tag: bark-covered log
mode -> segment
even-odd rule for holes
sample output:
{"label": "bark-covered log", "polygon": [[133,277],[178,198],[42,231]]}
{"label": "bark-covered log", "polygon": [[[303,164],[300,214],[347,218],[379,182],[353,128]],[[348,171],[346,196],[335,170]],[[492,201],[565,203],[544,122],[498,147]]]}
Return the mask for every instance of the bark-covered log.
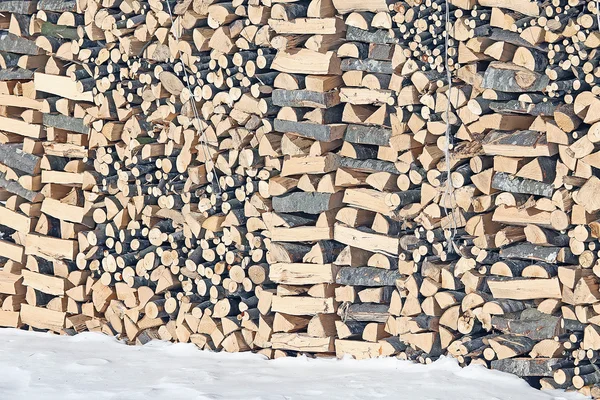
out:
{"label": "bark-covered log", "polygon": [[77,12],[77,0],[39,0],[37,5],[37,9],[40,10],[56,12]]}
{"label": "bark-covered log", "polygon": [[348,125],[343,139],[352,143],[382,146],[390,146],[390,139],[392,135],[392,130],[386,128],[375,126],[356,125],[352,124],[353,125]]}
{"label": "bark-covered log", "polygon": [[577,262],[575,257],[569,254],[570,252],[568,248],[560,247],[556,247],[538,246],[527,243],[520,243],[504,248],[500,250],[500,256],[505,259],[514,259],[533,260],[546,262],[551,264],[555,264],[561,261],[560,258],[566,255],[567,259],[562,262],[568,262],[572,261]]}
{"label": "bark-covered log", "polygon": [[1,163],[13,169],[17,169],[31,175],[39,173],[40,162],[41,158],[35,155],[27,153],[22,151],[22,144],[0,144],[0,163]]}
{"label": "bark-covered log", "polygon": [[37,46],[34,41],[29,40],[4,31],[0,32],[0,51],[4,51],[11,52],[19,54],[36,55],[41,55],[42,49]]}
{"label": "bark-covered log", "polygon": [[0,173],[0,187],[4,188],[9,192],[17,195],[31,202],[38,202],[42,201],[44,196],[38,192],[31,191],[22,187],[18,182],[8,180],[5,173]]}
{"label": "bark-covered log", "polygon": [[90,128],[84,124],[83,119],[79,118],[70,117],[60,114],[44,114],[43,119],[44,125],[53,127],[69,131],[85,134],[89,133]]}
{"label": "bark-covered log", "polygon": [[551,197],[554,191],[553,183],[545,183],[529,179],[516,177],[512,175],[503,172],[499,172],[494,175],[492,182],[492,188],[508,192],[515,193],[530,194],[547,197]]}
{"label": "bark-covered log", "polygon": [[340,139],[344,136],[346,128],[346,124],[340,124],[326,125],[308,122],[299,122],[276,119],[275,118],[274,125],[275,130],[285,133],[293,133],[302,136],[325,142],[329,142]]}
{"label": "bark-covered log", "polygon": [[19,14],[33,14],[36,10],[36,6],[37,0],[5,0],[0,3],[0,12],[5,12]]}
{"label": "bark-covered log", "polygon": [[346,40],[351,41],[364,42],[368,43],[383,44],[393,44],[398,42],[398,39],[392,36],[389,31],[384,30],[366,31],[352,26],[348,26],[346,33]]}
{"label": "bark-covered log", "polygon": [[391,75],[394,71],[391,61],[385,61],[370,59],[365,59],[363,60],[347,58],[342,60],[341,67],[342,71],[362,71],[371,73],[375,73]]}
{"label": "bark-covered log", "polygon": [[553,374],[551,367],[562,359],[556,358],[510,358],[512,359],[494,360],[491,363],[491,368],[516,375],[521,377],[528,376],[540,376],[551,377]]}
{"label": "bark-covered log", "polygon": [[377,322],[383,323],[387,321],[390,314],[388,313],[389,306],[384,304],[363,303],[361,304],[351,304],[347,303],[339,307],[337,312],[343,321]]}
{"label": "bark-covered log", "polygon": [[273,104],[282,107],[302,107],[325,108],[334,107],[340,103],[339,93],[337,91],[319,92],[304,90],[293,90],[275,89],[272,94]]}
{"label": "bark-covered log", "polygon": [[340,157],[339,161],[342,168],[348,168],[364,172],[387,172],[393,174],[400,174],[394,163],[387,161],[380,160],[376,159],[362,160],[345,157]]}
{"label": "bark-covered log", "polygon": [[549,83],[549,79],[546,75],[534,72],[511,63],[496,62],[492,62],[488,67],[484,75],[482,86],[484,88],[496,90],[504,92],[513,92],[520,93],[540,91],[544,90]]}
{"label": "bark-covered log", "polygon": [[396,270],[387,270],[378,268],[366,267],[360,267],[356,268],[350,267],[342,267],[338,272],[336,279],[336,283],[345,285],[373,287],[386,286],[394,286],[397,280],[403,276]]}
{"label": "bark-covered log", "polygon": [[273,209],[277,212],[286,213],[303,212],[309,214],[319,214],[322,212],[342,206],[342,198],[341,193],[332,194],[330,193],[308,192],[295,192],[273,198]]}

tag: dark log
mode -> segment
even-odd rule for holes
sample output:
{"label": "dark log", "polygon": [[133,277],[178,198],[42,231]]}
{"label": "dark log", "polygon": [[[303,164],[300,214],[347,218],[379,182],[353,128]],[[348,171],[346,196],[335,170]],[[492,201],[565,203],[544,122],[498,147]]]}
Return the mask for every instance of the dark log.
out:
{"label": "dark log", "polygon": [[36,175],[39,171],[41,158],[37,156],[22,151],[23,144],[0,144],[0,163],[1,163],[13,169],[17,169],[31,175]]}
{"label": "dark log", "polygon": [[385,30],[366,31],[352,26],[348,26],[346,33],[346,41],[354,41],[370,43],[383,44],[391,44],[398,43],[398,39]]}
{"label": "dark log", "polygon": [[[554,247],[538,246],[527,243],[520,243],[501,249],[500,252],[500,256],[505,259],[517,259],[543,261],[551,264],[555,264],[561,262],[577,264],[577,259],[567,248],[559,247]],[[560,258],[566,258],[564,262]]]}
{"label": "dark log", "polygon": [[347,58],[342,60],[341,65],[342,71],[363,71],[371,73],[377,73],[389,75],[393,74],[394,70],[391,61],[384,61],[372,59],[365,59],[363,60],[359,59]]}
{"label": "dark log", "polygon": [[340,104],[340,99],[338,91],[321,92],[317,92],[305,90],[291,90],[275,89],[272,94],[273,104],[282,107],[301,107],[324,108],[329,108]]}
{"label": "dark log", "polygon": [[342,321],[381,322],[382,323],[386,322],[390,315],[388,311],[389,307],[388,305],[371,303],[353,304],[346,303],[338,308],[337,314],[342,317]]}
{"label": "dark log", "polygon": [[0,12],[5,12],[19,14],[33,14],[36,10],[36,6],[37,0],[4,0],[0,2]]}
{"label": "dark log", "polygon": [[553,358],[548,359],[544,358],[510,358],[512,359],[494,360],[491,363],[491,368],[497,370],[514,374],[521,377],[526,376],[540,376],[551,377],[553,374],[551,367],[556,364],[561,359]]}
{"label": "dark log", "polygon": [[357,171],[366,172],[387,172],[393,174],[400,174],[394,163],[389,162],[375,159],[365,160],[360,160],[347,157],[340,157],[339,161],[341,168],[349,168]]}
{"label": "dark log", "polygon": [[274,121],[274,126],[275,130],[284,133],[293,133],[302,136],[325,142],[331,142],[335,140],[340,139],[343,137],[346,125],[342,124],[326,125],[309,122],[299,122],[276,119]]}
{"label": "dark log", "polygon": [[537,73],[511,63],[496,62],[492,62],[488,67],[484,75],[482,86],[484,88],[496,90],[504,92],[514,92],[519,93],[543,91],[549,83],[549,78],[545,75]]}
{"label": "dark log", "polygon": [[342,197],[339,192],[334,194],[329,193],[309,192],[296,192],[274,197],[272,200],[273,209],[277,212],[287,213],[302,212],[310,214],[319,214],[325,211],[342,206]]}
{"label": "dark log", "polygon": [[554,190],[554,188],[552,184],[540,182],[533,180],[524,178],[516,177],[507,173],[499,172],[494,175],[492,182],[492,188],[513,193],[530,194],[547,197],[552,197]]}
{"label": "dark log", "polygon": [[80,118],[69,117],[61,114],[43,114],[43,124],[47,126],[53,127],[65,130],[84,134],[88,134],[90,129],[89,127],[85,125],[84,120]]}
{"label": "dark log", "polygon": [[37,5],[37,9],[40,10],[56,12],[77,12],[77,0],[39,0]]}
{"label": "dark log", "polygon": [[336,283],[346,285],[371,287],[390,286],[394,286],[397,280],[402,278],[402,275],[396,270],[388,270],[370,267],[360,267],[356,268],[352,267],[342,267],[338,272],[336,279]]}
{"label": "dark log", "polygon": [[560,319],[561,318],[549,315],[547,317],[534,320],[518,320],[508,319],[501,317],[492,316],[492,326],[496,329],[503,331],[502,332],[520,335],[524,335],[534,340],[552,339],[562,331],[560,327]]}
{"label": "dark log", "polygon": [[348,125],[344,136],[344,140],[353,143],[382,146],[389,146],[392,135],[392,130],[380,127],[374,126],[356,125],[352,124]]}
{"label": "dark log", "polygon": [[6,178],[6,173],[0,173],[0,187],[2,187],[11,193],[15,194],[31,202],[39,202],[43,200],[44,196],[40,193],[31,191],[24,188],[17,182],[8,180]]}
{"label": "dark log", "polygon": [[42,49],[37,46],[34,41],[29,40],[1,30],[0,35],[0,51],[5,51],[20,54],[34,55],[38,55],[42,53]]}

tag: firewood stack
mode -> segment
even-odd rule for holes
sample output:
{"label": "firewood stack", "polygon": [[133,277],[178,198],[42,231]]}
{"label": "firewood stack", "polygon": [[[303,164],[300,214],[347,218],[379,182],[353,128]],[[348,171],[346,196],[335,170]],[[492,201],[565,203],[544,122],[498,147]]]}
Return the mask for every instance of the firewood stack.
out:
{"label": "firewood stack", "polygon": [[600,295],[599,286],[600,188],[599,61],[600,35],[595,2],[521,0],[306,0],[302,1],[120,0],[12,0],[0,2],[0,270],[0,325],[71,334],[85,330],[104,332],[141,345],[154,338],[193,343],[204,349],[260,352],[269,357],[303,354],[372,357],[386,355],[428,363],[449,353],[463,365],[476,364],[514,373],[543,388],[569,388],[600,398]]}

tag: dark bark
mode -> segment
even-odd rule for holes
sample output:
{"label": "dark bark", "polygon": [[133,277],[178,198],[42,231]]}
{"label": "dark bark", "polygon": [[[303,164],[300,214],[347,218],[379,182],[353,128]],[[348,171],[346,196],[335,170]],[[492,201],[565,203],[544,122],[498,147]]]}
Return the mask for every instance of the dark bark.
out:
{"label": "dark bark", "polygon": [[[538,246],[527,243],[520,243],[507,247],[500,250],[500,256],[505,259],[512,259],[533,260],[546,262],[551,264],[555,264],[559,262],[559,258],[561,255],[561,250],[566,249],[561,247],[552,247]],[[576,257],[573,257],[576,264],[577,262]]]}
{"label": "dark bark", "polygon": [[0,51],[5,51],[20,54],[34,55],[38,55],[42,53],[42,49],[37,46],[34,41],[23,38],[7,32],[3,30],[0,34]]}
{"label": "dark bark", "polygon": [[353,125],[348,125],[343,139],[348,142],[367,145],[388,146],[390,145],[390,139],[392,136],[392,130],[376,126],[357,125],[351,124]]}
{"label": "dark bark", "polygon": [[343,129],[340,128],[341,125],[325,125],[309,122],[299,122],[276,119],[274,121],[274,126],[275,130],[284,133],[292,133],[320,141],[329,142],[343,138]]}
{"label": "dark bark", "polygon": [[530,194],[547,197],[551,197],[554,191],[554,186],[550,183],[545,183],[529,179],[517,177],[503,172],[499,172],[494,175],[492,182],[492,188],[513,193]]}
{"label": "dark bark", "polygon": [[337,312],[344,322],[349,321],[376,322],[385,323],[389,316],[389,305],[371,303],[353,304],[347,303],[340,307],[339,307]]}
{"label": "dark bark", "polygon": [[6,12],[18,14],[33,14],[36,10],[36,6],[37,0],[4,0],[0,2],[0,12]]}
{"label": "dark bark", "polygon": [[26,153],[22,151],[22,144],[0,144],[0,163],[1,163],[13,169],[17,169],[30,175],[34,175],[38,173],[41,158],[32,154]]}
{"label": "dark bark", "polygon": [[341,197],[335,194],[314,192],[295,192],[272,198],[272,205],[275,212],[289,213],[302,212],[309,214],[319,214],[322,212],[341,206]]}
{"label": "dark bark", "polygon": [[363,160],[354,159],[347,157],[340,157],[340,168],[348,168],[363,172],[387,172],[393,174],[400,174],[394,163],[389,162],[375,159]]}
{"label": "dark bark", "polygon": [[346,285],[371,287],[390,286],[395,286],[397,280],[403,276],[396,270],[388,270],[370,267],[360,267],[356,268],[352,267],[342,267],[338,272],[336,279],[336,283]]}
{"label": "dark bark", "polygon": [[561,333],[560,322],[559,317],[548,315],[547,317],[534,320],[520,320],[507,319],[500,317],[492,317],[492,326],[506,333],[508,333],[526,336],[534,340],[552,339],[555,336]]}
{"label": "dark bark", "polygon": [[511,358],[513,359],[493,360],[491,363],[491,368],[497,370],[514,374],[521,377],[526,376],[540,376],[551,377],[553,373],[551,366],[556,364],[561,359],[553,358],[548,359],[544,358]]}
{"label": "dark bark", "polygon": [[529,92],[544,91],[549,83],[549,79],[546,75],[530,71],[524,68],[511,63],[493,62],[488,66],[484,76],[482,87],[488,89],[492,89],[504,92],[509,92],[522,93]]}
{"label": "dark bark", "polygon": [[366,31],[352,26],[348,26],[346,33],[346,41],[354,41],[370,43],[383,44],[391,44],[398,43],[398,39],[390,35],[390,31],[384,30]]}
{"label": "dark bark", "polygon": [[76,0],[39,0],[37,5],[37,9],[40,10],[58,12],[77,12],[77,4]]}
{"label": "dark bark", "polygon": [[363,59],[365,60],[357,59],[347,58],[342,60],[341,65],[342,71],[363,71],[371,73],[378,73],[382,74],[391,75],[394,71],[391,61],[385,61],[370,59]]}
{"label": "dark bark", "polygon": [[40,193],[31,191],[24,188],[17,182],[7,180],[5,173],[0,173],[0,187],[4,188],[11,193],[15,194],[31,202],[38,202],[42,201],[44,196]]}
{"label": "dark bark", "polygon": [[272,94],[273,104],[282,107],[288,106],[291,107],[329,108],[340,104],[340,99],[337,91],[321,92],[317,92],[305,90],[291,90],[275,89]]}
{"label": "dark bark", "polygon": [[85,125],[83,119],[78,118],[70,117],[60,114],[43,114],[43,124],[47,126],[53,127],[69,131],[74,132],[85,134],[89,134],[89,127]]}

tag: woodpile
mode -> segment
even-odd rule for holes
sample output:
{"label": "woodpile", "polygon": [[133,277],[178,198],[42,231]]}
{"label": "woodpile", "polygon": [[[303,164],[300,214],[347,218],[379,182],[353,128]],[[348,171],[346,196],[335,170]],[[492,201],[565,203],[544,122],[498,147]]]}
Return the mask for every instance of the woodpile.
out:
{"label": "woodpile", "polygon": [[429,364],[442,355],[454,356],[461,365],[478,364],[519,375],[538,388],[569,388],[600,399],[600,181],[600,51],[599,11],[594,0],[309,0],[287,1],[255,0],[9,0],[0,2],[0,325],[72,334],[86,330],[107,333],[141,345],[153,339],[195,343],[201,349],[259,352],[271,358],[300,354],[363,358],[391,356]]}

